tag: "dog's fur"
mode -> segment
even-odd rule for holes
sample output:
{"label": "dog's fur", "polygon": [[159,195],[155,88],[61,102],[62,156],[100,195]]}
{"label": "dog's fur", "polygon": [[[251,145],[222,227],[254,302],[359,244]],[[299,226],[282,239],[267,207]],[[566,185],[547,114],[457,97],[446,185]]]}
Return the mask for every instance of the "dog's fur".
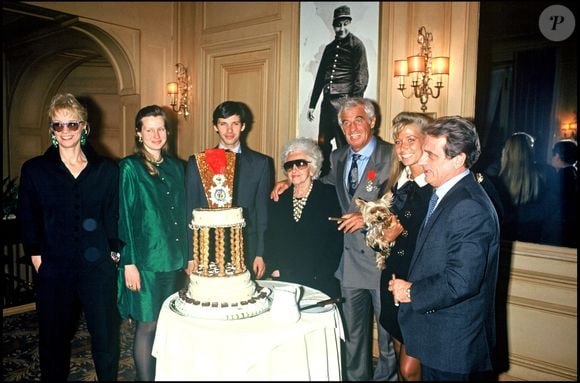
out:
{"label": "dog's fur", "polygon": [[382,231],[390,226],[390,218],[393,214],[390,209],[393,201],[393,196],[391,192],[387,192],[379,200],[367,202],[359,198],[355,199],[355,204],[360,210],[367,229],[365,236],[367,245],[376,251],[376,265],[379,270],[384,269],[386,260],[390,254],[390,248],[395,243],[384,241]]}

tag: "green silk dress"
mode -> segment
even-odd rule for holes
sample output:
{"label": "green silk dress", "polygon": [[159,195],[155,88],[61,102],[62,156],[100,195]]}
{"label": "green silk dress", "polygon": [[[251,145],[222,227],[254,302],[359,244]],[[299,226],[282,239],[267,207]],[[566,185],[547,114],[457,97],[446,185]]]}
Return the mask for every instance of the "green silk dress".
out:
{"label": "green silk dress", "polygon": [[[176,158],[165,156],[163,162],[157,165],[159,172],[159,176],[151,176],[147,171],[140,157],[132,155],[120,160],[119,227],[119,238],[125,245],[121,248],[118,274],[117,305],[123,319],[131,318],[140,321],[156,321],[162,305],[166,298],[183,286],[185,279],[183,269],[187,263],[187,215],[185,209],[185,190],[184,165]],[[141,285],[140,292],[127,290],[124,277],[124,265],[135,264],[139,270]]]}

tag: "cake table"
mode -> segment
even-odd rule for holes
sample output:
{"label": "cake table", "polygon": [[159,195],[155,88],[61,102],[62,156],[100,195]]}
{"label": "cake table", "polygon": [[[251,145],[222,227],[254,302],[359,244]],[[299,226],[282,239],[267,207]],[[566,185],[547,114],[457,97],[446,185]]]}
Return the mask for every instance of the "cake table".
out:
{"label": "cake table", "polygon": [[[170,306],[170,302],[176,297],[177,293],[168,298],[164,303],[159,316],[152,354],[156,359],[156,380],[312,380],[335,381],[341,380],[341,341],[344,337],[342,324],[339,312],[335,305],[303,311],[298,322],[290,324],[285,324],[273,321],[269,311],[261,315],[240,320],[211,320],[186,317],[174,311]],[[302,301],[313,302],[328,299],[327,295],[317,290],[304,286]],[[284,282],[260,280],[259,285],[272,289],[293,284]]]}

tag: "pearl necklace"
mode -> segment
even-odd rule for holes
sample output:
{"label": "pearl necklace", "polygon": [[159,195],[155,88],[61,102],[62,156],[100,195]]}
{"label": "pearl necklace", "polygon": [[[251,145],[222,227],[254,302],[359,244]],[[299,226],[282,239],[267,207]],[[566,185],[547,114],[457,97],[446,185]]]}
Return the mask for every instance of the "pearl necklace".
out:
{"label": "pearl necklace", "polygon": [[313,186],[313,182],[311,182],[310,186],[305,196],[300,198],[293,197],[293,217],[296,223],[300,221],[302,213],[303,209],[306,204],[309,195],[311,191]]}
{"label": "pearl necklace", "polygon": [[157,166],[158,166],[164,161],[164,157],[161,156],[159,160],[156,160],[148,158],[147,159],[149,162]]}

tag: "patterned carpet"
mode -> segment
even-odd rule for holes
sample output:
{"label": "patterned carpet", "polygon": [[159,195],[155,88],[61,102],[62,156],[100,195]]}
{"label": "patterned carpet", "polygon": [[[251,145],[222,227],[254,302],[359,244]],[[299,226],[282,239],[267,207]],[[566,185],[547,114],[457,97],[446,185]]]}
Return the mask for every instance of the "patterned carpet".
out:
{"label": "patterned carpet", "polygon": [[[37,318],[35,310],[24,313],[3,317],[2,330],[2,381],[40,381],[39,359],[38,355]],[[79,328],[72,342],[71,370],[68,381],[96,381],[97,379],[91,355],[90,344],[90,337],[83,317],[81,319]],[[121,323],[121,351],[118,377],[118,381],[135,381],[135,374],[132,353],[134,326],[126,320]]]}

